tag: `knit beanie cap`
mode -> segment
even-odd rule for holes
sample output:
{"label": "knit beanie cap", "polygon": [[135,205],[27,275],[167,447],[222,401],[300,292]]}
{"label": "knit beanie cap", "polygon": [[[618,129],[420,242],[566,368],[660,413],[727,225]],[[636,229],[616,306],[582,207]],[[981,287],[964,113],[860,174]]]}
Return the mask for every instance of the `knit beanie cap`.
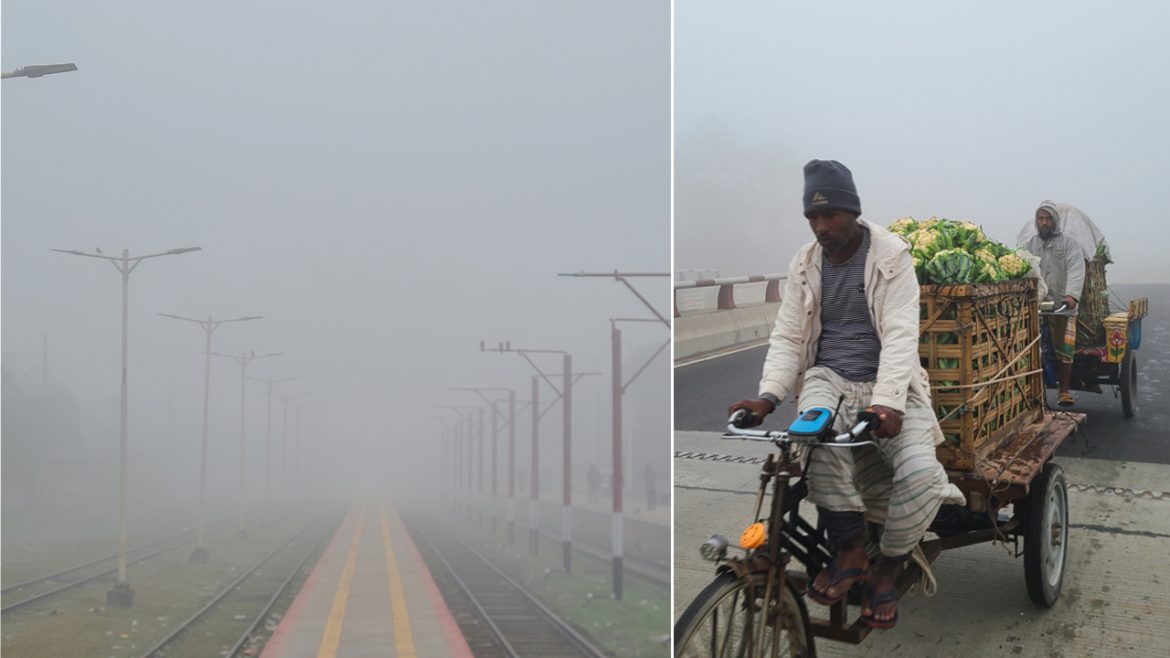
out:
{"label": "knit beanie cap", "polygon": [[803,199],[806,217],[815,211],[832,210],[844,210],[860,216],[861,212],[859,197],[850,171],[846,166],[835,160],[819,160],[813,159],[804,167],[805,187]]}

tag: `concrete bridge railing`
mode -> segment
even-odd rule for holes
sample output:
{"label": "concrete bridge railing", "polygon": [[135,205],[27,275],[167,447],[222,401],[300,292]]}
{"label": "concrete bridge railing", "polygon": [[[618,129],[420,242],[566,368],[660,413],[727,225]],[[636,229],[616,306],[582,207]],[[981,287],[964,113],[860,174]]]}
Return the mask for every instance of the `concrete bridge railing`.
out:
{"label": "concrete bridge railing", "polygon": [[676,363],[705,355],[765,341],[771,332],[780,303],[780,282],[787,278],[781,274],[773,274],[674,282],[674,356]]}

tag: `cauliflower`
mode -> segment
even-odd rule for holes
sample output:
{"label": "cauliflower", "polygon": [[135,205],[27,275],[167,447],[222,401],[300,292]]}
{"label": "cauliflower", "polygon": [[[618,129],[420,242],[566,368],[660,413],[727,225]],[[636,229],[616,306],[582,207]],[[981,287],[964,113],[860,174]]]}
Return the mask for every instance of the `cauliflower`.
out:
{"label": "cauliflower", "polygon": [[936,244],[939,240],[940,234],[936,229],[930,228],[925,229],[920,228],[908,236],[911,240],[913,245],[913,249],[920,252],[925,256],[931,256],[937,248]]}
{"label": "cauliflower", "polygon": [[981,273],[983,279],[984,276],[986,281],[999,281],[1004,279],[1003,275],[1001,271],[997,266],[994,261],[988,262],[980,261]]}
{"label": "cauliflower", "polygon": [[985,237],[981,227],[967,220],[959,220],[958,223],[959,228],[969,233],[974,233],[978,235],[981,240]]}
{"label": "cauliflower", "polygon": [[996,264],[998,264],[998,260],[994,254],[986,247],[982,247],[975,250],[973,254],[975,257],[981,261]]}
{"label": "cauliflower", "polygon": [[1015,253],[1009,253],[999,258],[998,261],[999,266],[1007,278],[1019,278],[1027,274],[1030,269],[1030,264]]}
{"label": "cauliflower", "polygon": [[907,235],[913,232],[917,227],[915,220],[911,217],[903,217],[893,222],[888,228],[891,232],[903,235]]}

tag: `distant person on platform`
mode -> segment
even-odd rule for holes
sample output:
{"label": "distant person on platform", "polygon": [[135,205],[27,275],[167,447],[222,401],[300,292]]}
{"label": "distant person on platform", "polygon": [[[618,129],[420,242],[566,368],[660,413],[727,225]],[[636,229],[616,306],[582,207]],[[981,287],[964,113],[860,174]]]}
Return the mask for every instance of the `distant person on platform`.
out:
{"label": "distant person on platform", "polygon": [[[852,424],[861,410],[876,412],[880,423],[872,432],[874,444],[850,448],[823,448],[810,451],[806,470],[810,493],[836,553],[831,563],[808,582],[807,592],[811,599],[828,606],[842,600],[854,584],[865,584],[861,619],[872,628],[890,628],[898,621],[896,577],[933,520],[941,504],[963,502],[962,493],[951,485],[934,449],[944,438],[931,404],[929,382],[918,358],[920,292],[908,243],[880,225],[862,221],[859,197],[850,170],[835,160],[811,160],[805,167],[804,214],[815,240],[802,246],[789,265],[786,288],[771,336],[757,398],[732,403],[729,414],[741,409],[752,412],[748,425],[757,425],[786,398],[793,398],[800,412],[816,406],[840,409],[835,428],[840,432]],[[878,556],[872,563],[867,553],[867,511],[878,518],[885,512]]]}
{"label": "distant person on platform", "polygon": [[1040,273],[1048,289],[1047,300],[1054,302],[1056,308],[1067,305],[1067,313],[1062,315],[1053,314],[1045,316],[1053,349],[1059,361],[1058,376],[1059,384],[1059,406],[1070,406],[1076,401],[1069,391],[1076,341],[1078,298],[1084,285],[1085,267],[1081,245],[1061,231],[1061,218],[1055,204],[1047,201],[1035,211],[1036,234],[1021,245],[1040,259]]}
{"label": "distant person on platform", "polygon": [[586,475],[588,487],[589,503],[595,503],[599,501],[599,492],[601,480],[601,474],[595,464],[591,464]]}

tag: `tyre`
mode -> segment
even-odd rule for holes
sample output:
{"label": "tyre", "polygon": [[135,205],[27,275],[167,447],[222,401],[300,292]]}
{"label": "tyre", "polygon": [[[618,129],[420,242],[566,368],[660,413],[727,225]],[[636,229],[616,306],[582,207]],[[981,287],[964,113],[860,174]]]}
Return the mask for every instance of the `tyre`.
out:
{"label": "tyre", "polygon": [[1033,602],[1044,608],[1052,607],[1060,595],[1067,555],[1069,520],[1067,498],[1067,483],[1062,468],[1053,462],[1048,462],[1031,484],[1031,489],[1025,501],[1024,554],[1024,570],[1028,593]]}
{"label": "tyre", "polygon": [[[762,572],[740,579],[730,572],[725,572],[712,581],[692,602],[680,617],[674,628],[675,656],[690,658],[722,656],[750,657],[759,656],[779,656],[815,658],[815,650],[807,611],[802,600],[785,577],[767,615],[762,614],[766,574]],[[749,600],[749,583],[755,595]],[[761,623],[765,625],[760,642]]]}
{"label": "tyre", "polygon": [[1138,408],[1138,368],[1135,351],[1127,350],[1119,369],[1119,384],[1123,414],[1125,418],[1131,418],[1136,415]]}

